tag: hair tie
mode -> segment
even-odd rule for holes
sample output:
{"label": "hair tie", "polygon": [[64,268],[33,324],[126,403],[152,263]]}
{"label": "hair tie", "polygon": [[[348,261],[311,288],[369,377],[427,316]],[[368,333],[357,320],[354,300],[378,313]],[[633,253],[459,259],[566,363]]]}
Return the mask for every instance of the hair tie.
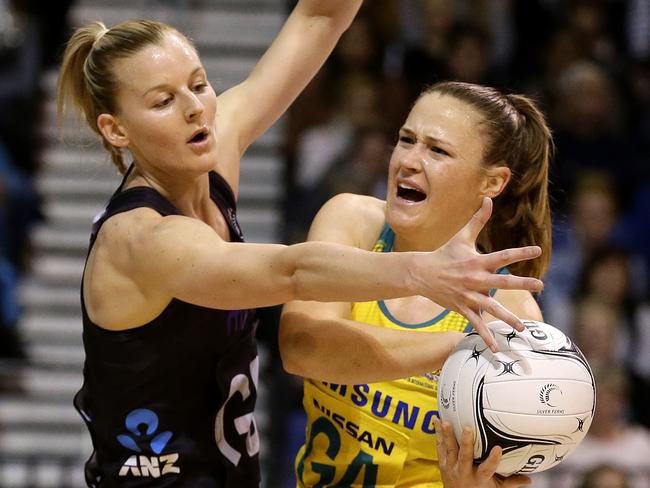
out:
{"label": "hair tie", "polygon": [[96,37],[93,43],[93,46],[91,47],[95,48],[98,42],[103,38],[105,34],[109,32],[110,29],[109,29],[102,25],[103,29]]}

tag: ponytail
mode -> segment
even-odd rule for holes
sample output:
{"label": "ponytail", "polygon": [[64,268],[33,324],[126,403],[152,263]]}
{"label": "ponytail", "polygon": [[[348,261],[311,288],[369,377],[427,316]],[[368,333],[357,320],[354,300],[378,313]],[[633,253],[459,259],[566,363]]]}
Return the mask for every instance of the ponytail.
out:
{"label": "ponytail", "polygon": [[493,214],[479,239],[479,243],[484,244],[488,250],[493,250],[530,245],[539,245],[542,249],[542,255],[535,260],[516,263],[510,266],[514,273],[538,277],[542,277],[548,268],[552,248],[551,241],[552,226],[548,188],[549,163],[553,147],[551,133],[541,112],[530,99],[522,95],[507,95],[507,99],[514,109],[518,120],[513,134],[507,148],[507,154],[498,156],[500,160],[505,160],[512,173],[511,180],[500,195],[494,198]]}

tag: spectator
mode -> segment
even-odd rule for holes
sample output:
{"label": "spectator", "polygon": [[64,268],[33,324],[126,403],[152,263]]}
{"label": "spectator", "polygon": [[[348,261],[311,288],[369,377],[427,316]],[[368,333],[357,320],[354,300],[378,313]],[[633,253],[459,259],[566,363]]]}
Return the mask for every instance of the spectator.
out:
{"label": "spectator", "polygon": [[[394,41],[388,54],[388,60],[393,63],[389,68],[389,72],[394,76],[395,67],[399,66],[398,76],[402,76],[404,80],[408,85],[408,99],[413,100],[425,86],[441,79],[445,70],[449,49],[449,35],[452,29],[456,17],[452,2],[448,0],[423,0],[425,1],[407,3],[401,7],[403,24],[408,24],[409,28],[400,39]],[[422,27],[418,35],[414,35],[410,26],[419,23]]]}
{"label": "spectator", "polygon": [[592,173],[582,178],[571,197],[570,204],[570,213],[568,221],[555,215],[554,228],[554,247],[549,271],[545,279],[546,287],[541,296],[545,317],[551,323],[568,332],[571,327],[571,303],[576,292],[577,278],[581,269],[593,250],[608,243],[618,218],[618,197],[609,179],[602,173]]}
{"label": "spectator", "polygon": [[[583,301],[595,302],[591,307],[597,313],[591,313],[589,319],[591,326],[586,324],[584,337],[577,340],[593,344],[595,349],[611,348],[614,353],[606,360],[626,367],[632,387],[630,389],[630,415],[633,420],[650,428],[650,416],[647,407],[650,396],[650,318],[647,305],[640,298],[645,295],[645,280],[640,273],[644,266],[634,263],[640,261],[622,248],[606,246],[594,251],[584,265],[578,281],[577,297],[589,297]],[[580,312],[576,318],[576,325],[581,325],[582,321]],[[608,337],[604,336],[609,329],[613,329]],[[589,360],[593,359],[584,350]],[[604,342],[600,344],[595,344],[599,340]]]}
{"label": "spectator", "polygon": [[[341,185],[341,178],[336,178],[340,183],[333,183],[334,173],[340,168],[336,164],[349,165],[350,161],[345,161],[360,143],[359,138],[373,127],[381,126],[383,118],[379,110],[380,88],[376,82],[358,80],[342,85],[337,108],[326,123],[312,127],[304,132],[298,141],[296,163],[296,186],[294,196],[289,199],[287,223],[287,241],[294,242],[304,240],[307,226],[323,201],[334,190],[333,186]],[[385,158],[374,163],[379,165],[386,161]],[[351,175],[348,169],[345,174]],[[369,174],[361,176],[365,179]]]}
{"label": "spectator", "polygon": [[382,118],[379,110],[380,90],[378,85],[372,81],[364,81],[357,79],[347,83],[341,82],[341,90],[336,104],[337,108],[326,123],[312,128],[304,133],[298,143],[297,156],[297,172],[296,182],[299,187],[305,189],[309,188],[321,179],[334,162],[339,159],[353,141],[354,132],[375,123]]}
{"label": "spectator", "polygon": [[614,232],[614,240],[638,255],[642,258],[645,266],[641,268],[645,274],[646,280],[645,287],[646,291],[650,291],[650,194],[650,182],[648,182],[636,193],[632,207],[621,218]]}
{"label": "spectator", "polygon": [[[623,76],[624,82],[622,87],[623,93],[626,99],[628,126],[634,141],[638,144],[642,163],[636,171],[640,179],[646,185],[650,184],[650,142],[650,54],[647,58],[630,62]],[[650,14],[650,2],[648,2],[648,9]],[[650,31],[650,27],[646,28]]]}
{"label": "spectator", "polygon": [[6,5],[0,4],[0,64],[3,68],[0,72],[0,136],[14,164],[28,174],[33,174],[37,168],[41,140],[38,135],[37,129],[40,121],[41,105],[41,97],[39,85],[42,58],[41,34],[38,24],[33,17],[20,10],[19,2],[10,2]]}
{"label": "spectator", "polygon": [[446,61],[443,76],[449,79],[473,83],[493,85],[495,80],[488,74],[490,67],[490,46],[491,40],[487,32],[477,26],[467,23],[457,23],[451,31],[449,41],[449,50]]}
{"label": "spectator", "polygon": [[629,188],[637,183],[633,179],[638,173],[638,147],[625,132],[623,121],[623,107],[612,80],[605,70],[592,62],[580,61],[569,66],[560,76],[553,90],[556,96],[552,103],[552,117],[556,135],[556,162],[552,175],[555,184],[554,195],[561,209],[566,208],[566,198],[575,188],[584,174],[596,171],[603,173],[615,183],[617,192],[624,187]]}
{"label": "spectator", "polygon": [[571,335],[589,362],[597,362],[615,364],[621,361],[625,352],[625,348],[628,344],[626,331],[622,324],[616,309],[610,304],[602,302],[592,296],[583,299],[576,304],[575,322]]}
{"label": "spectator", "polygon": [[581,53],[581,58],[593,60],[612,67],[616,64],[621,52],[623,30],[614,26],[622,26],[624,11],[616,2],[605,2],[593,0],[571,0],[566,3],[567,11],[566,20],[570,30],[575,33]]}
{"label": "spectator", "polygon": [[36,194],[30,181],[18,170],[14,167],[0,140],[0,357],[19,359],[23,359],[25,355],[17,327],[20,315],[20,310],[18,300],[18,283],[20,276],[20,272],[25,263],[28,256],[27,249],[29,231],[37,215],[36,211],[37,203]]}

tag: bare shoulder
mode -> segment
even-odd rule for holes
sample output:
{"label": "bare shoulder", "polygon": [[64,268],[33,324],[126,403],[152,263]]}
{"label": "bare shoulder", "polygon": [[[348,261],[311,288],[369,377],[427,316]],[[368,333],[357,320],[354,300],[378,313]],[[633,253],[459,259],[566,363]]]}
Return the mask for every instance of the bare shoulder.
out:
{"label": "bare shoulder", "polygon": [[179,215],[162,216],[157,212],[148,208],[139,208],[111,217],[101,228],[96,245],[106,249],[110,254],[109,258],[112,264],[126,274],[132,273],[136,279],[140,278],[148,265],[157,274],[166,268],[154,265],[157,263],[166,263],[170,260],[177,260],[182,257],[186,248],[190,254],[193,249],[204,244],[212,244],[221,240],[216,232],[202,221]]}
{"label": "bare shoulder", "polygon": [[160,223],[163,217],[153,209],[142,207],[115,215],[108,219],[102,226],[98,234],[94,249],[106,249],[110,254],[110,259],[116,264],[129,260],[134,250],[141,248],[147,245],[147,241],[144,237],[148,235],[155,226]]}
{"label": "bare shoulder", "polygon": [[381,231],[385,217],[385,202],[373,197],[347,193],[337,195],[324,204],[313,221],[309,234],[309,240],[330,240],[351,245],[364,249],[370,249]]}
{"label": "bare shoulder", "polygon": [[201,221],[180,216],[162,216],[152,209],[138,208],[111,217],[103,224],[89,257],[84,275],[84,297],[88,313],[95,323],[106,328],[116,330],[134,327],[145,323],[157,316],[172,299],[173,295],[165,284],[173,281],[175,275],[184,264],[186,255],[190,255],[194,248],[206,240],[212,242],[220,240],[217,234]]}
{"label": "bare shoulder", "polygon": [[139,208],[110,217],[101,227],[87,261],[84,273],[83,286],[83,295],[87,312],[94,323],[106,329],[117,330],[146,323],[149,316],[154,317],[155,313],[147,310],[154,305],[161,310],[164,305],[164,299],[157,299],[139,285],[135,277],[137,269],[129,264],[138,261],[133,251],[139,248],[136,244],[139,240],[144,248],[149,227],[162,217],[156,212],[147,208]]}

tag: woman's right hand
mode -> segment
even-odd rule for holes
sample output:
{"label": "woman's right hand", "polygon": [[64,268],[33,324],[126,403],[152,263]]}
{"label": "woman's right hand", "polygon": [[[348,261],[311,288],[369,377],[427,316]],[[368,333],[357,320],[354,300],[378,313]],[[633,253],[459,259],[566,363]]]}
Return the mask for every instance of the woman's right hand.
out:
{"label": "woman's right hand", "polygon": [[[481,312],[485,311],[520,331],[524,331],[524,326],[520,319],[489,295],[490,289],[516,289],[537,292],[543,290],[543,283],[536,278],[522,277],[506,274],[496,274],[496,270],[519,261],[537,258],[541,253],[541,247],[531,246],[503,250],[487,254],[480,254],[476,249],[476,239],[491,215],[493,201],[485,197],[481,207],[464,227],[444,245],[433,253],[437,261],[434,266],[423,267],[424,276],[418,275],[425,292],[421,293],[442,306],[456,311],[468,319],[487,344],[493,351],[497,350],[496,342],[481,317]],[[435,277],[427,279],[426,272],[430,269],[435,273]]]}
{"label": "woman's right hand", "polygon": [[495,474],[497,468],[501,459],[502,453],[501,448],[497,446],[493,447],[487,459],[477,466],[473,462],[473,430],[467,426],[463,429],[460,447],[457,442],[451,425],[447,422],[441,422],[438,418],[434,417],[437,439],[437,448],[439,465],[443,482],[445,488],[515,488],[531,484],[531,480],[528,476],[520,475],[505,477]]}

